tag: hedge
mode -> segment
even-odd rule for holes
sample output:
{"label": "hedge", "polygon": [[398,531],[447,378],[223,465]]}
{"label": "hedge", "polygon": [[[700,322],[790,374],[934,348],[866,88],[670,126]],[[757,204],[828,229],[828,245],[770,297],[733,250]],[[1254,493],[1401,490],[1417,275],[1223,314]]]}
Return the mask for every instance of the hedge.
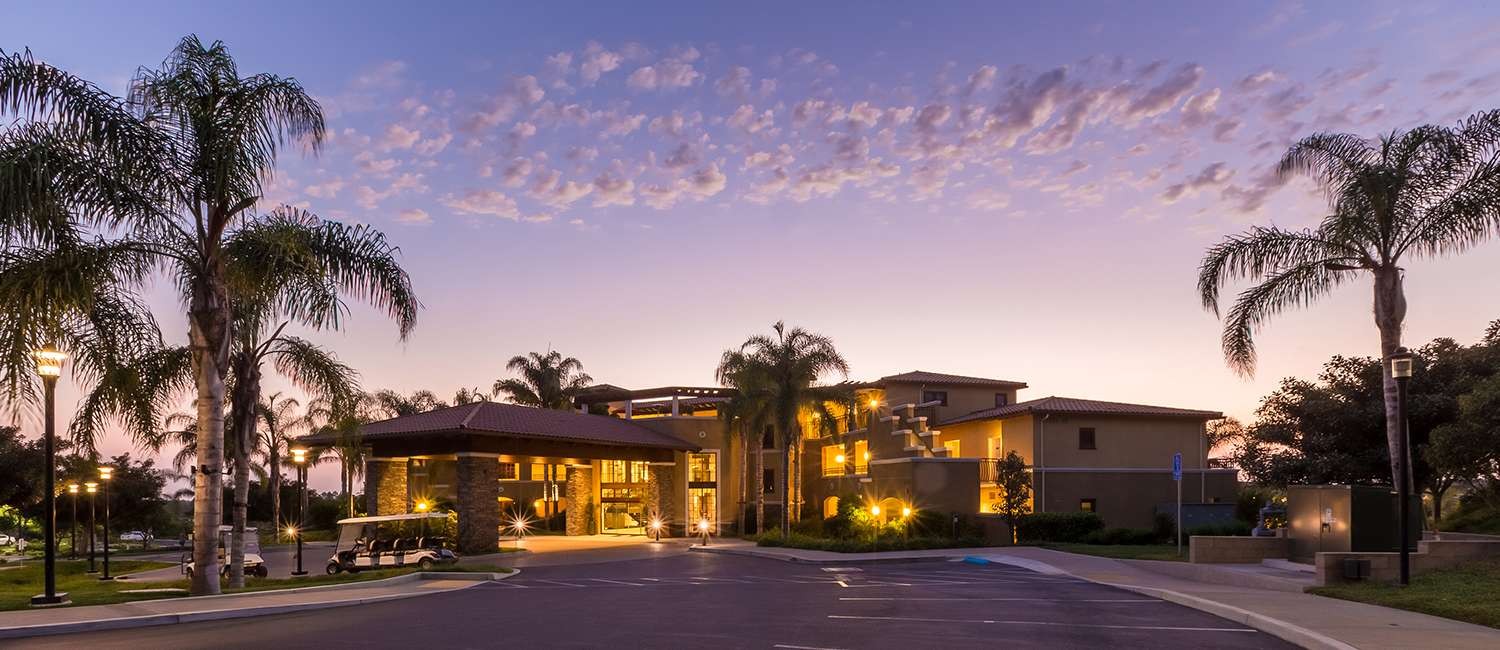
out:
{"label": "hedge", "polygon": [[1020,543],[1043,542],[1081,543],[1092,533],[1104,530],[1104,522],[1096,513],[1076,512],[1067,513],[1036,513],[1024,515],[1019,519],[1016,532]]}

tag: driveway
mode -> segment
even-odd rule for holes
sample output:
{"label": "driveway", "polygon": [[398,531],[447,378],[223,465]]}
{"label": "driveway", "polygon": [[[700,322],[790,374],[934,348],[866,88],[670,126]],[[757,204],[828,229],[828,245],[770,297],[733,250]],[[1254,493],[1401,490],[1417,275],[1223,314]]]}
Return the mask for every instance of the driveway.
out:
{"label": "driveway", "polygon": [[254,648],[277,647],[361,648],[374,647],[677,647],[817,649],[852,648],[1017,647],[1204,648],[1290,648],[1285,642],[1239,624],[1163,601],[1063,576],[1042,574],[1015,567],[944,562],[868,565],[861,567],[817,567],[756,558],[677,552],[646,560],[535,566],[508,580],[419,599],[269,617],[32,639],[17,644],[25,648]]}

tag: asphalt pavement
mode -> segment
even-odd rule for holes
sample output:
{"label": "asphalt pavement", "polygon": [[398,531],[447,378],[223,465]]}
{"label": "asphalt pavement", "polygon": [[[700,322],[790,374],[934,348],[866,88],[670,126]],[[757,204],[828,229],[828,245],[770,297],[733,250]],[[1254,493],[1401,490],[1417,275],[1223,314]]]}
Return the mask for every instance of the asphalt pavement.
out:
{"label": "asphalt pavement", "polygon": [[14,642],[20,648],[316,648],[501,647],[781,648],[791,650],[847,648],[1062,647],[1157,648],[1290,648],[1285,642],[1242,625],[1172,603],[1062,575],[1043,574],[1012,566],[938,562],[849,566],[809,566],[757,558],[682,553],[629,561],[530,567],[511,579],[458,591],[400,601],[250,619],[40,638]]}

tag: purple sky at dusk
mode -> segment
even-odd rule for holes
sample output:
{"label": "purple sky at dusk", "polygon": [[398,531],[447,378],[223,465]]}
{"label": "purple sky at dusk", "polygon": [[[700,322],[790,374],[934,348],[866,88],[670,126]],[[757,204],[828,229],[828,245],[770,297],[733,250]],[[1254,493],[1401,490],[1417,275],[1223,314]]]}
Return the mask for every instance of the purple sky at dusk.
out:
{"label": "purple sky at dusk", "polygon": [[[330,219],[374,224],[399,245],[425,307],[411,340],[399,343],[393,324],[357,307],[346,332],[309,334],[362,372],[365,388],[431,389],[446,399],[460,386],[489,388],[511,355],[551,347],[581,359],[596,380],[629,387],[711,383],[719,353],[780,319],[832,336],[860,379],[919,369],[1028,381],[1022,399],[1060,395],[1221,410],[1244,419],[1284,375],[1312,375],[1331,354],[1371,355],[1378,350],[1367,284],[1350,285],[1313,307],[1279,317],[1260,337],[1261,363],[1253,380],[1235,377],[1219,355],[1219,324],[1195,299],[1196,266],[1207,246],[1254,223],[1306,228],[1326,206],[1306,181],[1280,182],[1270,170],[1292,140],[1325,129],[1373,135],[1425,123],[1450,123],[1500,103],[1500,9],[1486,2],[1076,3],[922,3],[836,6],[831,3],[533,3],[512,7],[455,8],[443,3],[134,4],[8,3],[0,29],[0,49],[22,49],[120,93],[137,65],[155,66],[187,32],[226,42],[244,74],[267,72],[296,77],[324,103],[331,138],[316,159],[289,150],[261,208],[288,202]],[[1409,344],[1445,335],[1471,343],[1500,312],[1500,246],[1490,242],[1463,256],[1409,266]],[[185,339],[181,308],[165,282],[151,301],[173,340]],[[334,490],[336,470],[319,468],[314,486]],[[59,412],[68,416],[79,390],[65,384]],[[130,448],[118,436],[102,445],[107,453]]]}

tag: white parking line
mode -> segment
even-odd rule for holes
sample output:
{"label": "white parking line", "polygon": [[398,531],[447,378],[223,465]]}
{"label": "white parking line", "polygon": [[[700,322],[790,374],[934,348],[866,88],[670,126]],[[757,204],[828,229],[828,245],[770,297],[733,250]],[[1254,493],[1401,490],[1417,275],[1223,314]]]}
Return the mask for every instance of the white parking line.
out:
{"label": "white parking line", "polygon": [[839,597],[840,601],[929,601],[933,602],[950,601],[1043,602],[1086,603],[1165,603],[1166,601],[1151,599],[1071,599],[1049,598],[1005,597],[977,597],[959,598],[937,597]]}
{"label": "white parking line", "polygon": [[646,585],[630,582],[609,579],[595,578],[587,578],[590,580],[605,583],[627,586],[640,587]]}
{"label": "white parking line", "polygon": [[843,650],[838,648],[808,646],[781,644],[777,644],[772,647],[774,648],[792,650]]}
{"label": "white parking line", "polygon": [[536,582],[544,582],[569,587],[584,587],[588,585],[571,583],[555,580],[533,578],[532,580]]}
{"label": "white parking line", "polygon": [[1225,628],[1203,627],[1165,626],[1069,623],[1042,621],[974,619],[953,619],[910,617],[832,615],[828,615],[829,619],[886,621],[901,622],[957,623],[1009,625],[1027,625],[1057,627],[1070,627],[1100,629],[1119,629],[1169,631],[1215,632],[1229,632],[1254,633],[1258,631],[1251,628]]}

